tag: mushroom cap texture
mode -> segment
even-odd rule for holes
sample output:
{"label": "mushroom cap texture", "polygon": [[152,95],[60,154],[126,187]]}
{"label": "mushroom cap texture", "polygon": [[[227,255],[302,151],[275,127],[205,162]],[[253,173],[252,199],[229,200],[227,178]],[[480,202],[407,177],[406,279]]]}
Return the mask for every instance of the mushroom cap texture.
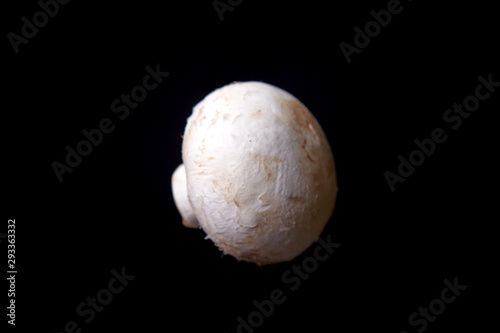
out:
{"label": "mushroom cap texture", "polygon": [[299,255],[318,239],[333,211],[337,192],[337,184],[334,160],[326,137],[317,121],[305,106],[291,94],[272,85],[261,82],[235,82],[212,92],[194,107],[185,130],[182,149],[182,155],[186,173],[187,193],[193,212],[207,236],[226,254],[261,265],[290,261]]}

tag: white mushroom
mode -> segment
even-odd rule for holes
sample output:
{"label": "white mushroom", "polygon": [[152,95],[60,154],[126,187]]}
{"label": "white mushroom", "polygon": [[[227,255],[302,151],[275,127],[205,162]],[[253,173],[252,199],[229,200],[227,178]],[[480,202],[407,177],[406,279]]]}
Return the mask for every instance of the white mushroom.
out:
{"label": "white mushroom", "polygon": [[337,192],[335,165],[328,141],[317,121],[303,104],[286,91],[262,82],[237,82],[213,91],[195,106],[185,129],[182,150],[183,165],[178,166],[172,177],[174,200],[186,226],[203,228],[209,238],[226,254],[261,265],[289,261],[299,255],[318,239],[333,211]]}

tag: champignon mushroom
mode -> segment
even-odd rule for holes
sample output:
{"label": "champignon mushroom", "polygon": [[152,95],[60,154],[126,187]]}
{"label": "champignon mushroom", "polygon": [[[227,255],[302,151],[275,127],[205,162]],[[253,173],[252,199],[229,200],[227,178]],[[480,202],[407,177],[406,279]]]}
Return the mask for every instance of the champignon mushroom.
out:
{"label": "champignon mushroom", "polygon": [[172,188],[175,203],[187,227],[202,228],[220,250],[241,260],[263,265],[292,260],[317,240],[333,212],[337,191],[337,185],[334,161],[329,144],[318,122],[301,102],[289,93],[272,85],[261,82],[236,82],[213,91],[194,107],[192,115],[188,119],[183,138],[182,151],[183,163],[175,171],[172,177]]}

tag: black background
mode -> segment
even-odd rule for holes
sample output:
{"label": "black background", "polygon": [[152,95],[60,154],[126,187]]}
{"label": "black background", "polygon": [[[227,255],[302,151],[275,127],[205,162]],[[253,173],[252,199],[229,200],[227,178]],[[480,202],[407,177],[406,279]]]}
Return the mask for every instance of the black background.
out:
{"label": "black background", "polygon": [[[498,263],[493,229],[498,219],[493,209],[498,197],[495,184],[498,124],[493,118],[498,109],[498,90],[455,131],[443,122],[443,112],[474,92],[479,74],[500,82],[497,15],[491,4],[423,1],[402,2],[403,9],[348,65],[338,45],[343,41],[353,45],[354,26],[362,27],[372,19],[369,11],[385,9],[388,1],[289,2],[245,0],[220,20],[211,2],[125,2],[71,1],[16,54],[5,36],[2,46],[5,72],[3,113],[4,173],[2,224],[15,217],[17,236],[17,326],[18,331],[61,332],[68,321],[77,321],[83,332],[140,331],[236,332],[238,315],[246,318],[254,309],[252,301],[268,299],[271,290],[282,289],[288,299],[255,332],[323,331],[340,332],[417,332],[408,322],[409,315],[439,296],[445,279],[469,286],[428,328],[427,332],[484,331],[492,327],[497,311],[487,301],[496,301],[493,269]],[[181,136],[192,107],[212,90],[234,81],[259,80],[279,86],[298,97],[315,115],[328,137],[336,162],[339,191],[335,211],[322,236],[341,244],[339,249],[293,292],[282,279],[283,273],[312,254],[312,248],[292,262],[262,267],[223,256],[202,231],[184,228],[171,196],[170,176],[181,160]],[[74,147],[83,138],[81,130],[95,128],[103,117],[112,119],[117,128],[59,184],[50,164],[54,161],[64,162],[66,144]],[[435,127],[443,128],[449,138],[392,193],[383,176],[385,171],[397,172],[399,154],[406,156],[416,148],[413,140],[428,138]],[[157,66],[171,74],[122,122],[109,110],[112,101],[142,82],[146,66]],[[107,286],[112,269],[122,270],[137,277],[88,325],[75,312],[76,306]],[[30,18],[39,8],[35,0],[3,4],[2,17],[4,36],[11,31],[20,34],[22,16]]]}

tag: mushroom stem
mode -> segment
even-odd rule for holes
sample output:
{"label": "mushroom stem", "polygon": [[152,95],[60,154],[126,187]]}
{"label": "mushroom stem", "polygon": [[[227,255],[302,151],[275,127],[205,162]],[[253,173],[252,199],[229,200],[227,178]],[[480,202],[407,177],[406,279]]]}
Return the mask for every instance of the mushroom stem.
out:
{"label": "mushroom stem", "polygon": [[200,228],[199,223],[194,213],[190,202],[189,201],[187,190],[186,172],[184,164],[180,164],[173,173],[172,178],[172,188],[174,200],[177,208],[183,218],[182,222],[184,226],[191,228]]}

